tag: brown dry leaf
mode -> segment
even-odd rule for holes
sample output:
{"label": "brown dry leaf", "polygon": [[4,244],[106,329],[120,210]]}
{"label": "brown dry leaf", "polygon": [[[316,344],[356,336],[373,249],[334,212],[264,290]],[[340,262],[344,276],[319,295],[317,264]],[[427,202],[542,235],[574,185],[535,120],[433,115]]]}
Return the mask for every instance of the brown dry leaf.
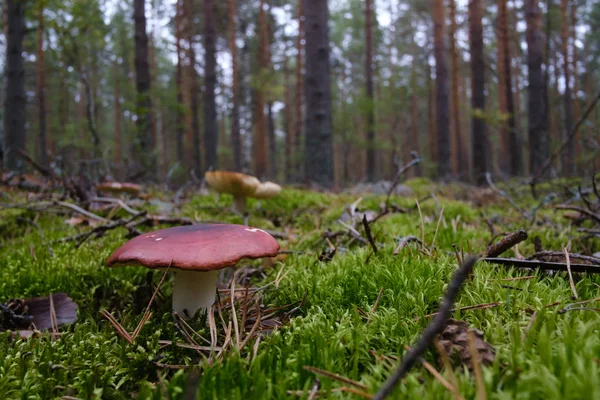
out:
{"label": "brown dry leaf", "polygon": [[495,358],[495,350],[490,344],[485,341],[483,332],[473,328],[469,328],[467,323],[464,321],[449,319],[446,326],[440,335],[438,336],[439,342],[450,359],[456,363],[465,365],[472,371],[471,354],[468,345],[468,339],[467,332],[470,331],[474,333],[475,337],[475,346],[479,355],[478,359],[479,363],[485,366],[491,365]]}

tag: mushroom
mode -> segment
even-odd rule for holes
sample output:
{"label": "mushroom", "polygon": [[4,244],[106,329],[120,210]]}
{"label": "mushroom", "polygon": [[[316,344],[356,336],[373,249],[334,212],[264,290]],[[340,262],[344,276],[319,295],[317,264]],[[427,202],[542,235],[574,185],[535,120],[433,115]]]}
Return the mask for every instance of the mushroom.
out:
{"label": "mushroom", "polygon": [[164,229],[142,234],[125,243],[108,258],[107,263],[108,267],[127,265],[140,265],[153,269],[164,269],[170,267],[176,269],[173,293],[173,310],[179,314],[192,316],[199,310],[206,311],[215,301],[217,283],[220,269],[234,265],[243,258],[254,259],[264,257],[273,257],[278,253],[279,245],[271,235],[261,229],[232,224],[198,224]]}
{"label": "mushroom", "polygon": [[138,194],[142,190],[142,186],[132,183],[124,182],[120,182],[106,181],[108,182],[103,182],[96,185],[96,190],[100,191],[118,193]]}
{"label": "mushroom", "polygon": [[258,179],[252,176],[237,172],[223,171],[207,171],[205,174],[205,178],[209,186],[218,192],[232,194],[234,198],[234,209],[243,214],[246,206],[246,196],[253,196],[260,183]]}
{"label": "mushroom", "polygon": [[281,186],[278,185],[272,182],[265,182],[260,184],[257,188],[254,193],[254,197],[258,199],[269,199],[276,196],[281,190]]}

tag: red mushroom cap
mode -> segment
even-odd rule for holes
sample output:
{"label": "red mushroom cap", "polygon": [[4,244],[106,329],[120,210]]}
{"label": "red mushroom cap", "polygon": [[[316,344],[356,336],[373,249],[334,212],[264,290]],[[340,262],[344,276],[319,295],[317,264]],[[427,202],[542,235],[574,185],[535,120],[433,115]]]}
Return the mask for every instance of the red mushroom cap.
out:
{"label": "red mushroom cap", "polygon": [[198,224],[193,225],[174,227],[141,234],[127,242],[114,252],[107,260],[107,266],[140,264],[149,268],[165,268],[169,266],[176,269],[205,271],[218,269],[234,265],[242,258],[251,258],[272,257],[276,255],[279,249],[279,244],[271,235],[260,229],[241,225],[227,224]]}

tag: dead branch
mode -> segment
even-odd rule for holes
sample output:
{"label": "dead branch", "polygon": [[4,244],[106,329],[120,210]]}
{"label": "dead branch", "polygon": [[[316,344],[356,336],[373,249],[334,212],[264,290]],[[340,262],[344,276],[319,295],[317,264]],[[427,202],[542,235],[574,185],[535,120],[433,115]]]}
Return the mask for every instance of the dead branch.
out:
{"label": "dead branch", "polygon": [[367,220],[366,214],[364,214],[363,217],[362,222],[363,226],[364,226],[368,241],[372,248],[374,253],[377,253],[378,249],[376,244],[374,241],[370,228],[369,224]]}
{"label": "dead branch", "polygon": [[[489,257],[481,260],[493,264],[497,264],[519,268],[536,269],[550,271],[562,271],[567,272],[567,267],[565,263],[551,262],[536,260],[523,260],[504,258],[497,258]],[[570,267],[572,272],[589,273],[600,273],[600,266],[596,266],[587,264],[575,264],[571,263]]]}
{"label": "dead branch", "polygon": [[146,215],[147,211],[143,211],[127,219],[120,219],[104,225],[97,226],[90,230],[86,232],[54,241],[53,243],[60,242],[64,242],[77,241],[77,248],[90,237],[94,234],[97,238],[101,234],[110,230],[127,225],[136,219]]}
{"label": "dead branch", "polygon": [[527,239],[528,236],[525,230],[520,230],[515,232],[508,234],[503,238],[499,241],[492,245],[488,247],[484,254],[485,257],[497,257],[517,244]]}
{"label": "dead branch", "polygon": [[600,92],[598,92],[588,105],[578,121],[573,127],[570,133],[560,146],[545,162],[535,173],[529,180],[528,183],[533,189],[541,178],[556,160],[561,153],[566,149],[577,134],[579,129],[593,109],[600,98]]}
{"label": "dead branch", "polygon": [[576,211],[580,212],[580,213],[588,216],[592,219],[597,223],[600,224],[600,215],[592,211],[585,209],[581,207],[568,205],[558,205],[554,208],[562,210],[569,210]]}
{"label": "dead branch", "polygon": [[[544,261],[552,261],[557,258],[566,259],[564,252],[558,251],[539,251],[527,258],[527,260],[532,260],[536,259]],[[580,254],[572,253],[567,253],[569,259],[573,259],[587,262],[596,265],[600,265],[600,258],[593,256],[588,256]]]}
{"label": "dead branch", "polygon": [[411,154],[412,160],[403,166],[399,168],[389,189],[387,195],[385,205],[388,209],[391,196],[396,188],[400,182],[401,177],[407,170],[423,161],[417,152],[412,151]]}

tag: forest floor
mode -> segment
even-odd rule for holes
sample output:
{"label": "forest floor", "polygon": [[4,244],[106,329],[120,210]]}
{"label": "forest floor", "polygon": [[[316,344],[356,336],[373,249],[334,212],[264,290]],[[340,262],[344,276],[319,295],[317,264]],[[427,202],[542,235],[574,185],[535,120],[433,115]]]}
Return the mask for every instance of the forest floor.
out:
{"label": "forest floor", "polygon": [[[154,220],[132,227],[136,220],[102,232],[97,227],[130,219],[136,211],[172,216],[176,223],[216,221],[243,224],[243,218],[231,212],[231,196],[195,193],[174,202],[174,194],[150,190],[146,199],[129,199],[89,211],[102,219],[87,216],[46,195],[0,187],[0,303],[5,303],[0,318],[0,356],[0,398],[173,398],[244,399],[371,398],[431,321],[462,258],[482,253],[505,233],[526,230],[528,238],[500,256],[519,261],[543,249],[559,252],[550,260],[562,265],[597,263],[592,255],[600,251],[600,239],[580,229],[598,229],[600,223],[586,213],[557,209],[558,204],[580,207],[597,216],[600,199],[595,197],[589,181],[555,182],[538,186],[538,200],[533,199],[526,186],[504,187],[514,205],[495,191],[456,184],[438,185],[419,178],[405,182],[412,195],[391,197],[386,215],[380,215],[386,195],[332,194],[289,188],[272,200],[248,201],[249,225],[274,232],[283,250],[290,251],[274,260],[242,260],[235,269],[222,270],[218,304],[209,318],[183,322],[174,319],[170,311],[173,273],[136,267],[107,268],[106,260],[133,232],[159,229]],[[450,322],[437,346],[431,346],[392,393],[395,398],[440,399],[478,398],[567,399],[600,398],[600,276],[593,273],[569,273],[510,267],[479,260],[460,292]],[[12,327],[20,311],[8,299],[51,295],[64,292],[78,305],[77,321],[61,326],[59,314],[51,329],[24,340]],[[90,237],[60,241],[96,229]],[[578,183],[591,192],[581,196],[577,190]],[[368,224],[372,242],[361,219],[366,214]],[[158,286],[149,314],[144,312]],[[399,249],[399,240],[415,236]],[[577,254],[589,255],[590,259],[577,259]],[[480,355],[472,362],[473,349]],[[568,248],[569,260],[561,255]]]}

